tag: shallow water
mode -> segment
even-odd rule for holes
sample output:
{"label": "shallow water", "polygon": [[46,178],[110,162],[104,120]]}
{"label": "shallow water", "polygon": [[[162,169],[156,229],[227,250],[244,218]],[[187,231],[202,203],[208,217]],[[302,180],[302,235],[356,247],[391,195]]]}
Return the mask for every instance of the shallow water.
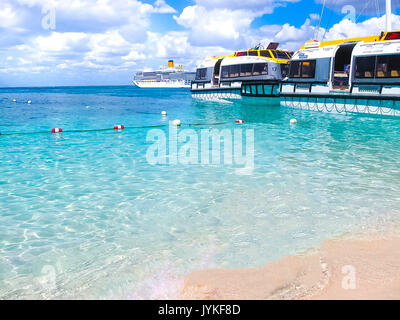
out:
{"label": "shallow water", "polygon": [[[144,298],[173,297],[180,284],[176,276],[201,268],[262,266],[269,261],[320,245],[322,240],[368,225],[371,221],[383,223],[398,218],[400,199],[400,119],[359,115],[339,115],[284,108],[273,100],[248,99],[232,103],[194,101],[186,89],[138,89],[131,87],[66,87],[62,88],[28,88],[0,89],[0,294],[0,299],[19,298]],[[254,168],[249,170],[237,164],[150,164],[146,155],[153,142],[145,140],[154,125],[169,138],[169,120],[180,119],[183,125],[177,130],[193,129],[199,136],[202,129],[229,129],[254,130]],[[122,131],[111,130],[115,124],[123,124],[126,128]],[[50,134],[53,127],[63,128],[63,134]],[[298,125],[289,125],[290,118],[297,118]],[[235,124],[235,119],[244,119],[244,124]],[[159,114],[162,110],[169,112],[165,118]],[[97,132],[91,129],[111,129]]]}

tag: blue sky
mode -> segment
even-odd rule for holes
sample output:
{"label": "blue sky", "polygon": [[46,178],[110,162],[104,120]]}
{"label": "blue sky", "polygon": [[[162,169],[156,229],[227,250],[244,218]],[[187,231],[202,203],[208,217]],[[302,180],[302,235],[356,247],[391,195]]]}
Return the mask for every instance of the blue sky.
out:
{"label": "blue sky", "polygon": [[[135,70],[155,68],[165,64],[170,57],[178,64],[183,64],[186,69],[194,69],[197,63],[207,56],[222,54],[251,47],[258,43],[267,44],[271,41],[281,42],[281,48],[295,50],[308,40],[315,38],[331,39],[376,34],[385,29],[385,0],[327,0],[318,35],[315,30],[319,22],[323,0],[194,0],[188,1],[164,0],[0,0],[0,86],[41,86],[130,84]],[[393,28],[400,29],[400,0],[393,0]]]}

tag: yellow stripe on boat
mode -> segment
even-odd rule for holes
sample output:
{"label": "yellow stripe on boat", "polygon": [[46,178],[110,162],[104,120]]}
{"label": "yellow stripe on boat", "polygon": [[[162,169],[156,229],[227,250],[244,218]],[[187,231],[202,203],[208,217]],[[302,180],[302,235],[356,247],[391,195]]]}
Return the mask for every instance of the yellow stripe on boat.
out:
{"label": "yellow stripe on boat", "polygon": [[386,39],[387,34],[400,33],[400,29],[396,31],[392,31],[382,32],[383,33],[379,35],[369,36],[363,37],[351,38],[336,40],[331,40],[319,42],[314,40],[310,40],[305,43],[300,49],[306,49],[308,45],[310,49],[315,42],[316,46],[317,47],[324,47],[328,46],[337,45],[347,42],[355,42],[362,41],[366,43],[376,42],[380,42],[394,40],[396,39]]}

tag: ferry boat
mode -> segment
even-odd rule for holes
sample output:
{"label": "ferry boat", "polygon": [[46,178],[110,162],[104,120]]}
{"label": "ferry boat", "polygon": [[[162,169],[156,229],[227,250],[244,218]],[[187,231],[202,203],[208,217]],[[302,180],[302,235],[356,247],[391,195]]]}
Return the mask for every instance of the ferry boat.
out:
{"label": "ferry boat", "polygon": [[234,54],[216,57],[209,57],[199,64],[196,71],[196,76],[191,86],[192,97],[206,100],[219,98],[226,99],[241,99],[242,96],[252,95],[257,92],[259,96],[270,97],[279,96],[279,87],[281,79],[285,77],[289,70],[289,61],[293,53],[286,50],[277,50],[279,43],[270,43],[266,49],[262,49],[258,48],[235,52]]}
{"label": "ferry boat", "polygon": [[181,64],[176,69],[174,66],[174,61],[169,59],[168,64],[168,68],[161,69],[153,71],[140,71],[135,74],[133,82],[137,87],[142,88],[190,88],[192,82],[195,78],[196,73],[184,70]]}
{"label": "ferry boat", "polygon": [[280,89],[281,105],[291,107],[330,112],[347,113],[365,113],[400,116],[400,31],[391,31],[390,14],[390,4],[387,8],[387,31],[374,36],[319,42],[315,40],[308,41],[292,56],[288,78],[283,81]]}

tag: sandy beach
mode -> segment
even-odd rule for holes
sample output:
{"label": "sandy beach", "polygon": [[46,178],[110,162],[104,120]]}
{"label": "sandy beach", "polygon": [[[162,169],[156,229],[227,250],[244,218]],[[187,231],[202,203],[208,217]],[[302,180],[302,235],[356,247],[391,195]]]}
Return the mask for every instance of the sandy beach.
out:
{"label": "sandy beach", "polygon": [[200,270],[186,276],[181,296],[182,299],[400,299],[400,236],[396,235],[385,236],[377,235],[353,239],[343,238],[324,241],[319,249],[299,255],[285,257],[280,260],[259,268]]}

